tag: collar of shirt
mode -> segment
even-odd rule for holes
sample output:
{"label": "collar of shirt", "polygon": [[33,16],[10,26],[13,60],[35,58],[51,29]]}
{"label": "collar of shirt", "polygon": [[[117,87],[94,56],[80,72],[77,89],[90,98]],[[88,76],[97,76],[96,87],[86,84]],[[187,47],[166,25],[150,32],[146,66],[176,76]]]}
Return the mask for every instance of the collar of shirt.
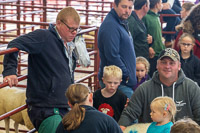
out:
{"label": "collar of shirt", "polygon": [[57,33],[60,39],[62,40],[62,39],[60,35],[57,30],[56,25],[55,28],[54,26],[55,30]]}

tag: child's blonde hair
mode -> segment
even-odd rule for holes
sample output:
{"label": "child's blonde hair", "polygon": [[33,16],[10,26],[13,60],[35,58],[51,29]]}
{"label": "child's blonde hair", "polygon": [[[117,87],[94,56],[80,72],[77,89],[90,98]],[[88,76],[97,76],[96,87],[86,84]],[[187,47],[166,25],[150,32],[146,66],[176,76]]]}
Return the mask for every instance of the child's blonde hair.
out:
{"label": "child's blonde hair", "polygon": [[158,97],[156,98],[152,101],[150,106],[152,107],[150,108],[155,108],[162,112],[167,111],[170,117],[170,119],[173,123],[175,119],[176,109],[176,105],[172,98],[166,96],[164,97]]}
{"label": "child's blonde hair", "polygon": [[103,74],[103,78],[106,79],[108,77],[112,77],[110,76],[118,78],[121,80],[122,78],[122,70],[118,67],[114,65],[109,65],[111,66],[105,66],[104,69]]}
{"label": "child's blonde hair", "polygon": [[192,40],[193,46],[195,43],[195,38],[193,37],[194,36],[188,33],[184,33],[180,36],[179,41],[179,46],[180,44],[183,39],[183,38],[188,37]]}
{"label": "child's blonde hair", "polygon": [[147,59],[141,56],[138,56],[136,59],[136,66],[139,62],[140,63],[144,64],[146,71],[146,75],[149,71],[150,67],[150,65]]}

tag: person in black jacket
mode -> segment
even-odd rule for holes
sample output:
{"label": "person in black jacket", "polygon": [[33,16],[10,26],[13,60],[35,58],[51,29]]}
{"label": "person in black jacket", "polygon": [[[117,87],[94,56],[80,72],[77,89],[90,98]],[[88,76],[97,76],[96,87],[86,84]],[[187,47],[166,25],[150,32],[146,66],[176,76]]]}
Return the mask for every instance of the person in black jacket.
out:
{"label": "person in black jacket", "polygon": [[68,103],[71,108],[71,110],[65,115],[57,128],[56,133],[122,133],[122,132],[119,126],[115,120],[111,117],[101,112],[100,112],[93,107],[93,94],[88,87],[83,84],[71,84],[67,90],[66,94],[65,94],[68,100]]}
{"label": "person in black jacket", "polygon": [[179,40],[179,42],[178,44],[180,48],[179,55],[180,53],[180,57],[181,67],[187,77],[193,80],[198,83],[199,87],[200,85],[200,59],[196,56],[193,54],[193,48],[195,44],[195,40],[193,36],[191,34],[185,33],[183,34],[182,34]]}
{"label": "person in black jacket", "polygon": [[[55,110],[59,111],[60,115],[65,114],[68,110],[69,107],[66,101],[67,100],[64,94],[69,85],[74,82],[74,78],[73,74],[76,64],[76,60],[73,51],[70,51],[70,47],[69,45],[79,31],[80,20],[80,16],[74,8],[70,7],[66,7],[57,14],[56,25],[50,24],[49,29],[39,29],[29,33],[21,36],[13,40],[9,43],[7,48],[11,48],[15,47],[21,50],[25,51],[29,54],[28,59],[28,70],[27,89],[26,94],[27,98],[26,102],[28,105],[28,113],[31,120],[36,129],[38,130],[42,122],[46,119],[55,114]],[[17,67],[17,62],[18,52],[13,52],[15,53],[6,54],[3,61],[4,69],[3,74],[4,78],[3,81],[8,83],[10,87],[18,84],[17,73],[16,69]],[[40,130],[41,132],[46,130],[45,128],[51,127],[55,124],[53,120],[49,120],[48,123],[48,127],[44,127]]]}

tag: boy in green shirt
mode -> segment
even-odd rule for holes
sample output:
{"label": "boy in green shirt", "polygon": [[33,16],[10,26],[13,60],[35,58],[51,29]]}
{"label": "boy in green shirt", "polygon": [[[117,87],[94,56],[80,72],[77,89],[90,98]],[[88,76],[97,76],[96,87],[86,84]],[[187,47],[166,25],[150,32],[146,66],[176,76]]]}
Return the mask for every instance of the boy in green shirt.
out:
{"label": "boy in green shirt", "polygon": [[149,52],[150,56],[150,60],[149,58],[150,66],[151,66],[150,69],[149,75],[152,77],[154,71],[156,71],[156,67],[158,56],[163,49],[165,49],[165,47],[162,41],[162,35],[160,21],[159,17],[158,12],[162,10],[163,5],[162,4],[162,0],[150,0],[150,9],[148,13],[142,19],[146,27],[147,31],[147,33],[151,35],[153,39],[152,50],[151,48]]}

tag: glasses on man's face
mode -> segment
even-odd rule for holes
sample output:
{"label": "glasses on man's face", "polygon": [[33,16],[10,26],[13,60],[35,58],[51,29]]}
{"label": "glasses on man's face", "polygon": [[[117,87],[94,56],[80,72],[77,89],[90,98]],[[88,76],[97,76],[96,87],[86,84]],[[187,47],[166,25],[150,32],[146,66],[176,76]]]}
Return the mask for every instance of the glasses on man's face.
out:
{"label": "glasses on man's face", "polygon": [[192,45],[191,43],[181,43],[181,45],[186,46],[188,47]]}
{"label": "glasses on man's face", "polygon": [[78,34],[81,30],[81,28],[80,27],[76,28],[73,28],[69,26],[62,20],[61,21],[62,23],[66,25],[70,32],[73,33],[75,30]]}

